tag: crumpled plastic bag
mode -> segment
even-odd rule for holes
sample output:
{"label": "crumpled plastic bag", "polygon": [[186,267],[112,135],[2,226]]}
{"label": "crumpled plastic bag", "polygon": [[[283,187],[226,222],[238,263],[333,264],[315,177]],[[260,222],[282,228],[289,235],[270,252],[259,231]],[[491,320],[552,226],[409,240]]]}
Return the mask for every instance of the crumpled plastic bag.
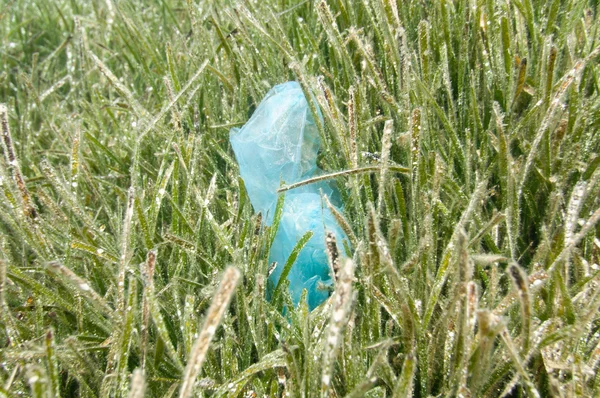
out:
{"label": "crumpled plastic bag", "polygon": [[[265,224],[272,225],[278,195],[277,191],[282,181],[291,184],[317,175],[321,172],[315,164],[320,145],[319,133],[300,85],[296,82],[287,82],[274,87],[269,91],[248,122],[240,129],[231,129],[230,141],[240,168],[240,173],[255,211],[262,213]],[[343,243],[347,238],[329,210],[322,205],[321,194],[337,197],[337,190],[325,182],[302,186],[286,192],[282,217],[269,256],[269,263],[276,262],[277,266],[269,277],[268,295],[277,284],[287,259],[298,241],[308,230],[313,231],[313,235],[299,254],[288,275],[290,293],[295,305],[299,302],[303,289],[308,289],[307,301],[311,311],[329,296],[329,287],[333,283],[327,258],[325,244],[326,232],[332,232],[336,237],[340,253],[344,254]]]}

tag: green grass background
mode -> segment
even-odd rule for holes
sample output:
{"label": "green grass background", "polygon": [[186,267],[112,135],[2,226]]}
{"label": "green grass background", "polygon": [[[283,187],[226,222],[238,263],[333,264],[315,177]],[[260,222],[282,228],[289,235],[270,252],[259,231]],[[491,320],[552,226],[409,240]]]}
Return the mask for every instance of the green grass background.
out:
{"label": "green grass background", "polygon": [[[478,0],[432,1],[368,0],[211,2],[199,0],[89,1],[0,0],[0,99],[3,122],[0,174],[0,396],[145,396],[281,396],[419,397],[438,396],[600,396],[600,279],[600,169],[600,19],[597,0]],[[302,304],[285,318],[280,314],[289,297],[273,305],[265,300],[268,248],[277,227],[262,228],[247,198],[228,139],[229,128],[243,124],[272,85],[296,79],[322,113],[320,167],[329,173],[346,171],[336,178],[344,205],[342,223],[353,239],[353,262],[347,264],[331,300],[311,313]],[[239,282],[216,291],[228,265],[240,271]],[[233,283],[237,274],[232,268],[225,274]]]}

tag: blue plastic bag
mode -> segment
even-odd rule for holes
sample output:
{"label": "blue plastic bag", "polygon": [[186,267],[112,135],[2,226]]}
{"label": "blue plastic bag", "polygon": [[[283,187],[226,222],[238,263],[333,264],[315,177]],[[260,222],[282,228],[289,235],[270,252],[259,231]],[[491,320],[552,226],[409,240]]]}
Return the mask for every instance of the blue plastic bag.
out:
{"label": "blue plastic bag", "polygon": [[[301,87],[297,82],[288,82],[276,86],[269,91],[248,122],[241,129],[231,129],[230,141],[240,168],[240,173],[245,183],[248,194],[255,211],[262,213],[265,225],[271,225],[278,197],[277,190],[283,180],[287,185],[320,174],[316,161],[320,140],[318,130]],[[295,305],[299,302],[303,288],[308,290],[308,304],[311,311],[329,296],[329,287],[333,283],[325,250],[325,234],[330,231],[335,235],[340,249],[347,238],[327,208],[322,206],[321,194],[337,196],[337,191],[325,182],[306,185],[286,192],[282,218],[270,252],[269,262],[276,262],[277,266],[270,276],[268,294],[277,285],[285,263],[298,240],[310,229],[314,234],[299,254],[288,276],[290,293]]]}

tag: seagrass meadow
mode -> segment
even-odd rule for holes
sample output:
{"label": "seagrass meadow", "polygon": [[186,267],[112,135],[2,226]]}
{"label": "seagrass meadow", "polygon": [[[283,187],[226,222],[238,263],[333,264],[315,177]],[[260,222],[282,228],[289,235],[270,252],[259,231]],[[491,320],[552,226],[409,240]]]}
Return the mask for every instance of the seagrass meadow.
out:
{"label": "seagrass meadow", "polygon": [[[600,10],[597,0],[326,0],[205,1],[201,0],[0,0],[0,396],[67,397],[526,397],[600,397]],[[252,209],[229,142],[229,130],[245,123],[271,86],[291,80],[300,82],[316,121],[322,142],[317,164],[340,189],[343,210],[334,214],[352,245],[351,257],[335,260],[337,278],[329,299],[310,313],[305,300],[294,308],[284,282],[272,303],[266,299],[269,252],[285,202],[281,194],[273,224],[266,228]],[[300,239],[285,266],[289,268],[308,239]],[[328,241],[330,258],[343,249]]]}

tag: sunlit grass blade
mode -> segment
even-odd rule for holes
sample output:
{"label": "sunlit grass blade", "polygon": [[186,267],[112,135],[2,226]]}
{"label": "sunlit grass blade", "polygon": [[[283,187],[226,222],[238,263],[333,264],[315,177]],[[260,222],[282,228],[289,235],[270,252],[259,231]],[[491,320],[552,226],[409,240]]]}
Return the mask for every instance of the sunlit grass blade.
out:
{"label": "sunlit grass blade", "polygon": [[[271,300],[273,303],[277,303],[282,291],[284,284],[287,280],[287,278],[298,256],[304,247],[313,236],[313,231],[307,231],[296,243],[284,265],[278,281],[273,291]],[[278,264],[277,266],[282,266]]]}

